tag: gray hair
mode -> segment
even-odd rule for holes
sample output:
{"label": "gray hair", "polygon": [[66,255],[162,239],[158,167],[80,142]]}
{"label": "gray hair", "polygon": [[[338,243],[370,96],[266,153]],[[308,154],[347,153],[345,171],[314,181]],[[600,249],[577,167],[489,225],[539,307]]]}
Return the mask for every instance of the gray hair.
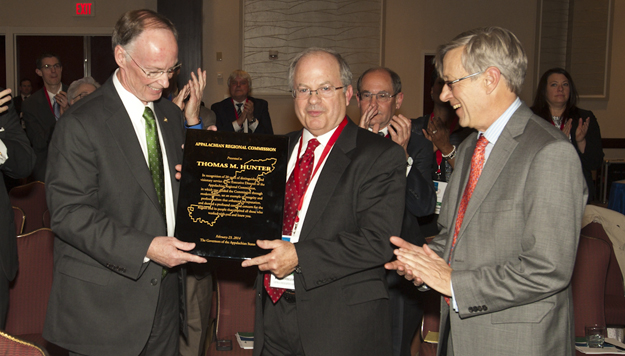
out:
{"label": "gray hair", "polygon": [[324,48],[311,47],[301,52],[294,57],[291,62],[289,67],[288,80],[292,91],[294,92],[295,88],[294,77],[296,67],[298,63],[303,57],[316,53],[325,53],[329,54],[334,57],[337,61],[339,65],[340,69],[340,77],[344,92],[346,91],[348,86],[351,85],[352,79],[352,73],[348,64],[342,56],[337,52],[333,50]]}
{"label": "gray hair", "polygon": [[132,10],[125,13],[122,16],[116,23],[112,36],[112,47],[113,52],[118,44],[125,49],[128,46],[132,46],[135,40],[147,29],[163,29],[171,31],[177,41],[178,36],[177,31],[173,23],[168,18],[149,9],[143,9],[139,10]]}
{"label": "gray hair", "polygon": [[252,88],[252,80],[250,75],[246,71],[239,69],[237,69],[232,72],[228,78],[227,82],[227,86],[229,87],[231,83],[231,81],[237,78],[237,77],[248,80],[249,89],[251,92]]}
{"label": "gray hair", "polygon": [[71,83],[67,91],[67,97],[69,101],[73,101],[73,99],[79,87],[83,84],[89,84],[93,85],[96,89],[100,87],[100,85],[93,77],[89,76],[82,78],[75,81]]}
{"label": "gray hair", "polygon": [[442,45],[438,48],[435,60],[436,69],[441,77],[443,72],[443,58],[451,50],[464,46],[462,57],[462,65],[469,74],[485,71],[490,66],[497,67],[506,81],[507,85],[510,90],[519,95],[522,89],[528,62],[525,52],[518,38],[509,30],[498,27],[484,27],[463,32],[448,43]]}

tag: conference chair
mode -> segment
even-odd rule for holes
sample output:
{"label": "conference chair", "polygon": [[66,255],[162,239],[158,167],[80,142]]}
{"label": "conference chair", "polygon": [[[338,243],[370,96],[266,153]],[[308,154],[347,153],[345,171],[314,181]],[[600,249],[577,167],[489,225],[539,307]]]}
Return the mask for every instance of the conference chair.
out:
{"label": "conference chair", "polygon": [[14,206],[12,206],[14,216],[14,220],[16,231],[16,235],[18,235],[22,234],[25,222],[25,215],[23,210],[18,207]]}
{"label": "conference chair", "polygon": [[42,348],[32,343],[22,340],[7,333],[0,330],[0,355],[5,356],[48,356],[48,353]]}
{"label": "conference chair", "polygon": [[48,209],[47,206],[45,194],[45,183],[38,181],[30,183],[12,188],[9,193],[9,198],[12,206],[16,206],[23,210],[26,218],[24,228],[22,233],[28,233],[44,227],[43,224],[43,218],[44,212]]}

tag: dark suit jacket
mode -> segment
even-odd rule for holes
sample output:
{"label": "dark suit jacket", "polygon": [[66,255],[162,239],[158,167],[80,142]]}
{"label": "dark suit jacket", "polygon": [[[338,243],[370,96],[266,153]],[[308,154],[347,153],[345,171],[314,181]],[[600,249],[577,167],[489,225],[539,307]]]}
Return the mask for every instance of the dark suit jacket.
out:
{"label": "dark suit jacket", "polygon": [[[586,110],[578,109],[576,115],[573,116],[571,131],[571,141],[577,152],[581,161],[583,174],[587,185],[589,194],[588,199],[589,202],[595,199],[596,195],[596,191],[594,182],[592,178],[592,171],[600,169],[604,155],[602,148],[600,129],[596,118],[592,112]],[[574,136],[578,126],[580,117],[584,120],[590,117],[589,127],[586,136],[586,146],[584,154],[580,152]]]}
{"label": "dark suit jacket", "polygon": [[[8,159],[0,167],[3,173],[12,178],[23,178],[29,175],[35,163],[36,157],[20,124],[19,118],[15,111],[13,104],[9,102],[8,110],[0,115],[0,138],[7,148],[7,153]],[[10,281],[15,277],[18,266],[16,244],[16,233],[12,209],[6,189],[4,187],[4,175],[0,173],[0,264],[3,274],[1,278],[5,278]],[[0,91],[5,90],[0,87]]]}
{"label": "dark suit jacket", "polygon": [[[451,278],[459,312],[454,312],[443,300],[441,304],[441,331],[450,321],[454,355],[571,355],[575,354],[573,308],[570,281],[575,261],[582,217],[587,196],[578,157],[569,142],[557,129],[533,113],[525,104],[521,104],[503,130],[484,165],[483,170],[467,207],[450,263],[453,270]],[[458,148],[454,172],[446,190],[439,219],[442,230],[429,246],[448,262],[459,205],[469,176],[470,164],[477,139],[477,134],[471,134]]]}
{"label": "dark suit jacket", "polygon": [[[167,236],[167,230],[150,172],[126,109],[115,89],[111,78],[98,90],[71,107],[58,123],[50,145],[47,178],[47,200],[51,215],[51,226],[56,235],[54,278],[43,335],[47,340],[78,353],[89,355],[138,355],[148,340],[156,312],[163,267],[153,262],[143,263],[149,246],[155,236]],[[154,103],[155,110],[167,155],[175,204],[178,197],[178,183],[174,178],[174,165],[182,161],[182,145],[184,137],[184,119],[179,108],[168,100],[162,99]]]}
{"label": "dark suit jacket", "polygon": [[[46,88],[44,87],[31,95],[27,100],[22,103],[23,119],[26,125],[26,132],[37,157],[37,161],[32,176],[35,180],[41,181],[45,181],[45,176],[48,152],[48,147],[57,121],[53,113],[50,108],[45,92]],[[67,92],[67,86],[63,85],[62,90]]]}
{"label": "dark suit jacket", "polygon": [[[295,275],[297,318],[303,348],[307,356],[327,355],[356,356],[367,355],[386,356],[392,353],[388,291],[383,264],[391,259],[392,253],[389,237],[400,232],[405,192],[405,155],[401,147],[388,140],[357,127],[353,122],[349,121],[331,151],[317,181],[303,225],[299,242],[295,244],[302,273]],[[256,282],[257,294],[254,355],[259,356],[263,346],[263,300],[266,296],[262,285],[263,273]],[[302,131],[289,134],[291,153]]]}
{"label": "dark suit jacket", "polygon": [[[23,101],[22,97],[20,93],[13,98],[13,102],[15,107],[15,111],[17,112],[18,116],[22,111],[22,106],[24,99]],[[27,99],[31,97],[29,95],[29,97]]]}
{"label": "dark suit jacket", "polygon": [[[235,131],[231,123],[236,120],[235,107],[231,98],[227,98],[220,102],[212,104],[211,109],[216,113],[217,120],[216,124],[218,131]],[[258,121],[259,123],[256,129],[253,133],[264,134],[273,134],[273,130],[270,116],[268,110],[268,104],[266,100],[249,97],[247,98],[254,103],[254,116]]]}

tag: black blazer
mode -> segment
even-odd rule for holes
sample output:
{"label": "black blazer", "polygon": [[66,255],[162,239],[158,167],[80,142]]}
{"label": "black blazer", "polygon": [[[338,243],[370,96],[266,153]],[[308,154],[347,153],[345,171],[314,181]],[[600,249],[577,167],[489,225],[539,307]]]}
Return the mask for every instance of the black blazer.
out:
{"label": "black blazer", "polygon": [[[46,339],[60,346],[81,354],[138,355],[147,342],[151,331],[159,295],[162,267],[154,262],[143,263],[147,250],[155,236],[167,236],[167,230],[150,172],[129,116],[110,78],[100,89],[72,106],[58,122],[49,149],[49,169],[46,174],[47,200],[51,215],[51,224],[56,236],[54,277],[43,334]],[[176,207],[179,184],[175,178],[174,165],[182,161],[182,145],[185,136],[183,114],[176,105],[164,98],[154,102],[157,120],[166,152],[171,180],[174,203]]]}
{"label": "black blazer", "polygon": [[[215,103],[211,106],[211,110],[215,112],[217,120],[216,124],[218,131],[235,131],[231,123],[236,120],[236,110],[231,97],[219,102]],[[259,123],[256,129],[253,133],[266,134],[273,134],[273,130],[270,116],[268,110],[268,104],[266,100],[250,97],[247,98],[254,103],[254,117],[257,119]]]}
{"label": "black blazer", "polygon": [[[48,146],[55,128],[57,121],[51,109],[45,93],[46,88],[44,87],[32,94],[22,105],[23,119],[26,125],[26,133],[29,139],[37,157],[37,161],[32,173],[32,177],[36,180],[41,181],[45,181],[45,176],[48,152]],[[63,85],[62,90],[67,92],[67,86]]]}
{"label": "black blazer", "polygon": [[[389,237],[400,232],[404,206],[406,161],[403,149],[389,140],[359,128],[350,120],[334,145],[318,178],[302,228],[299,242],[295,244],[301,273],[295,275],[297,318],[303,348],[307,356],[328,355],[355,356],[368,355],[387,356],[392,354],[391,327],[387,286],[383,264],[391,259],[393,255]],[[260,355],[264,341],[263,304],[266,294],[263,290],[263,273],[256,281],[257,294],[254,355]],[[289,134],[291,151],[302,134],[301,130]]]}
{"label": "black blazer", "polygon": [[[571,136],[571,141],[579,156],[582,164],[582,170],[588,189],[588,201],[590,202],[594,200],[596,196],[596,191],[594,182],[592,178],[592,171],[600,169],[604,156],[601,139],[600,128],[597,119],[591,111],[580,109],[578,109],[576,115],[573,115],[572,119]],[[585,119],[590,117],[589,127],[586,136],[586,146],[584,154],[580,152],[575,137],[575,133],[579,124],[579,118]]]}
{"label": "black blazer", "polygon": [[[7,148],[7,154],[8,158],[4,163],[0,165],[0,170],[9,177],[16,178],[23,178],[28,176],[35,164],[36,157],[20,124],[20,121],[12,103],[8,102],[8,110],[0,115],[0,139]],[[13,217],[13,213],[7,192],[4,186],[4,175],[0,173],[0,264],[3,274],[0,278],[5,278],[10,281],[15,277],[18,267],[16,244],[16,232]],[[0,295],[0,305],[6,305],[3,303],[9,301],[3,299],[5,296]],[[0,87],[0,91],[5,90]]]}

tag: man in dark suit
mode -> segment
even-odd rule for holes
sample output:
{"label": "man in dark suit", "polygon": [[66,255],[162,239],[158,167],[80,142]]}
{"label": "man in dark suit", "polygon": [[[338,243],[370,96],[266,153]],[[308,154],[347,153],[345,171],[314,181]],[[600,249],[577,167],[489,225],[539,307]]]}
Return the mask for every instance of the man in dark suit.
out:
{"label": "man in dark suit", "polygon": [[267,101],[249,96],[252,86],[252,81],[250,75],[246,72],[242,70],[235,70],[230,75],[227,82],[229,89],[230,97],[212,105],[211,110],[215,112],[217,119],[217,127],[218,131],[229,131],[249,133],[273,134],[273,130],[268,110],[268,105]]}
{"label": "man in dark suit", "polygon": [[20,83],[19,90],[19,94],[15,96],[13,100],[16,112],[21,118],[22,109],[22,105],[23,101],[30,97],[32,90],[32,82],[28,79],[22,79]]}
{"label": "man in dark suit", "polygon": [[[0,170],[9,177],[16,178],[23,178],[29,175],[35,163],[35,155],[22,128],[19,123],[19,119],[11,101],[11,89],[0,89]],[[8,309],[9,295],[9,283],[15,277],[18,267],[18,259],[16,245],[16,232],[12,209],[7,192],[4,186],[4,175],[0,173],[0,267],[2,271],[0,278],[0,329],[4,329]]]}
{"label": "man in dark suit", "polygon": [[[406,177],[406,208],[404,212],[401,234],[402,238],[421,247],[425,242],[425,238],[421,232],[417,218],[433,213],[436,205],[436,195],[432,178],[433,171],[432,162],[432,143],[424,137],[420,129],[423,123],[420,119],[411,120],[402,115],[394,115],[395,110],[400,108],[404,99],[400,76],[389,68],[375,67],[365,71],[357,81],[357,97],[361,115],[359,126],[392,140],[403,148],[407,162]],[[413,285],[393,272],[389,272],[387,276],[389,284],[393,326],[393,338],[394,356],[410,355],[411,342],[416,331],[421,322],[422,313],[417,300],[418,295]]]}
{"label": "man in dark suit", "polygon": [[38,58],[36,63],[37,67],[36,72],[43,80],[45,86],[36,92],[26,101],[24,101],[22,110],[23,114],[23,119],[26,126],[26,133],[37,156],[37,162],[33,171],[32,176],[35,180],[44,181],[47,163],[48,150],[48,146],[57,121],[61,114],[61,109],[65,110],[70,106],[66,94],[67,86],[62,83],[62,72],[63,68],[60,59],[57,55],[49,53],[44,53]]}
{"label": "man in dark suit", "polygon": [[416,284],[424,283],[441,293],[441,328],[438,355],[574,355],[574,321],[570,280],[573,270],[587,193],[579,159],[572,145],[555,127],[533,113],[519,98],[527,66],[527,58],[520,42],[510,31],[497,27],[469,30],[440,47],[436,56],[436,66],[445,83],[440,100],[450,103],[458,115],[460,125],[477,129],[458,148],[453,175],[446,190],[438,222],[442,228],[431,244],[418,247],[392,236],[391,241],[402,249],[395,250],[399,261],[387,264],[387,268],[396,269]]}
{"label": "man in dark suit", "polygon": [[47,196],[53,230],[56,234],[54,279],[44,330],[44,338],[77,354],[88,355],[174,355],[178,352],[179,326],[185,326],[184,314],[180,303],[184,277],[176,266],[190,262],[205,263],[206,259],[187,253],[195,245],[173,238],[178,190],[174,165],[182,161],[185,120],[187,125],[200,126],[199,105],[205,81],[205,73],[192,74],[194,84],[184,113],[174,104],[160,96],[168,84],[168,76],[177,68],[178,50],[174,25],[166,18],[150,10],[134,10],[124,14],[116,24],[112,39],[115,59],[119,68],[100,89],[71,106],[59,122],[50,144],[49,167],[47,174]]}
{"label": "man in dark suit", "polygon": [[[257,291],[254,355],[340,355],[344,356],[369,355],[387,356],[392,353],[388,289],[383,264],[392,257],[386,234],[400,231],[404,205],[406,160],[402,148],[391,141],[357,127],[344,113],[353,93],[350,68],[339,54],[330,50],[311,48],[297,55],[291,63],[289,77],[293,91],[296,114],[305,129],[289,134],[291,141],[283,231],[284,240],[258,241],[260,247],[271,251],[266,255],[242,262],[244,267],[257,265],[262,272],[256,282]],[[300,185],[301,179],[310,183]],[[280,284],[285,289],[275,289]]]}

